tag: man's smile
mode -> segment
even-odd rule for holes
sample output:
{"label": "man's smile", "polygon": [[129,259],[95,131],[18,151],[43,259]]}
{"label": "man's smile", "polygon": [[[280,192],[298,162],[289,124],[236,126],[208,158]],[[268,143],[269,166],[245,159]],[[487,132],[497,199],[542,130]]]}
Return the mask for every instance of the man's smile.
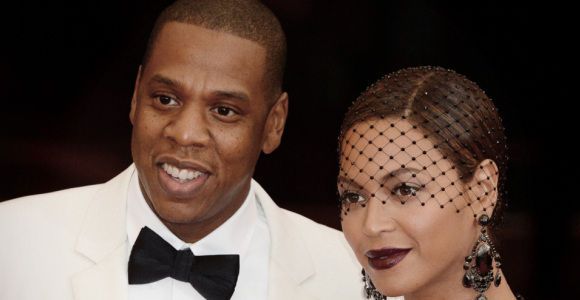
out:
{"label": "man's smile", "polygon": [[162,165],[162,169],[169,175],[170,175],[176,180],[181,183],[183,183],[196,179],[205,174],[205,173],[202,172],[197,170],[189,169],[185,168],[181,169],[177,167],[167,163],[163,163]]}
{"label": "man's smile", "polygon": [[193,164],[164,162],[159,164],[158,165],[158,175],[159,183],[162,189],[173,198],[184,199],[189,199],[197,194],[207,181],[211,174],[202,167]]}

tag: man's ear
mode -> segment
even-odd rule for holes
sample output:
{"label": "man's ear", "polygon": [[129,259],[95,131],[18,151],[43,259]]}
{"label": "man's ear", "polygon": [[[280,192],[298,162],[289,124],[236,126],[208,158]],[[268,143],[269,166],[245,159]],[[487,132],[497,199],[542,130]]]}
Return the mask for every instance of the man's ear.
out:
{"label": "man's ear", "polygon": [[469,184],[470,188],[470,199],[472,203],[476,202],[480,203],[482,212],[486,212],[491,217],[497,202],[498,194],[499,171],[495,162],[489,158],[481,162],[475,169],[473,178]]}
{"label": "man's ear", "polygon": [[264,129],[264,133],[262,147],[262,151],[267,154],[269,154],[275,150],[280,144],[283,133],[284,130],[288,112],[288,94],[285,92],[283,92],[274,103],[269,112]]}
{"label": "man's ear", "polygon": [[130,113],[129,117],[132,125],[133,124],[134,125],[137,101],[137,95],[139,87],[140,80],[142,69],[142,65],[140,65],[138,71],[135,82],[134,86],[134,90],[132,96]]}

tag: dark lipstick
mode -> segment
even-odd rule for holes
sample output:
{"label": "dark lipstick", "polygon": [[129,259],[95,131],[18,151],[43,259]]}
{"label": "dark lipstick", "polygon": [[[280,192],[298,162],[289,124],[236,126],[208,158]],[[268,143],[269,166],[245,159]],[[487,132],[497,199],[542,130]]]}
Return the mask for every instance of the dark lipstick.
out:
{"label": "dark lipstick", "polygon": [[379,270],[389,269],[393,267],[403,260],[411,249],[387,248],[382,248],[384,249],[372,250],[369,251],[365,254],[368,258],[369,265],[374,269]]}

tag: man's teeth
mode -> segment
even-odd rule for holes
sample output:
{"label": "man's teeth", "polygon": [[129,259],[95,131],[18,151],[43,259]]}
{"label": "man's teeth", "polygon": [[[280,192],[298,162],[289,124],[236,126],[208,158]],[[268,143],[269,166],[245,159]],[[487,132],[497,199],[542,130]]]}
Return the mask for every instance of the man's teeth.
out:
{"label": "man's teeth", "polygon": [[187,181],[195,179],[204,174],[200,171],[184,169],[180,169],[174,166],[164,163],[162,166],[163,170],[168,174],[175,178],[175,179],[179,179],[181,181]]}

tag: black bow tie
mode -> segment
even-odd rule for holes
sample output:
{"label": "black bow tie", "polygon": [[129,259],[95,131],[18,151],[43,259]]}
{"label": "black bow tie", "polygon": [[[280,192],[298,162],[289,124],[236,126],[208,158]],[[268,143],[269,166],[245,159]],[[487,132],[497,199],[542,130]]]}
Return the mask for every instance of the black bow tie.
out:
{"label": "black bow tie", "polygon": [[226,300],[231,298],[235,288],[239,271],[239,255],[219,255],[195,256],[190,249],[176,250],[148,227],[143,227],[132,249],[129,260],[128,269],[129,284],[142,284],[154,282],[167,277],[190,283],[202,296],[209,300]]}

